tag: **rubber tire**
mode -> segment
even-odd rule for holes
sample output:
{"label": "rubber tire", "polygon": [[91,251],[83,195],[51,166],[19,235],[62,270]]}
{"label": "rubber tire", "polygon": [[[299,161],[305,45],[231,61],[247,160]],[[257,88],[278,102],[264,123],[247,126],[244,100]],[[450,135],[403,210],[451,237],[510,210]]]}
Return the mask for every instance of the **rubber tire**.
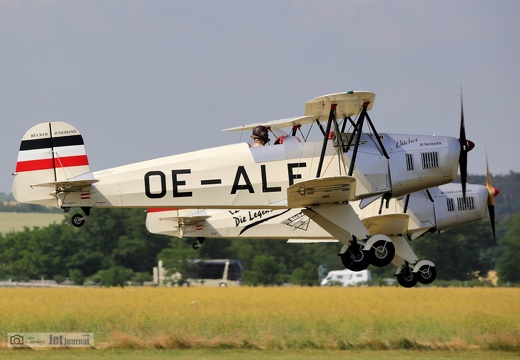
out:
{"label": "rubber tire", "polygon": [[[395,255],[395,247],[392,242],[381,240],[377,240],[370,249],[369,252],[370,263],[377,267],[383,267],[391,263]],[[379,251],[378,252],[378,248],[384,248],[384,254]]]}
{"label": "rubber tire", "polygon": [[[421,267],[416,274],[416,276],[418,280],[421,284],[427,285],[432,283],[436,278],[437,274],[435,266],[423,265]],[[427,275],[425,272],[428,271]]]}
{"label": "rubber tire", "polygon": [[76,214],[72,216],[71,221],[71,222],[73,226],[78,228],[83,226],[85,222],[84,216],[80,214]]}
{"label": "rubber tire", "polygon": [[350,249],[345,252],[345,253],[341,254],[341,260],[344,266],[348,269],[354,271],[361,271],[366,269],[370,264],[370,257],[367,251],[360,249],[358,254],[354,255]]}
{"label": "rubber tire", "polygon": [[397,280],[400,285],[406,288],[410,288],[414,287],[417,283],[418,282],[418,278],[415,273],[413,273],[410,271],[405,271],[406,275],[402,273],[397,274]]}

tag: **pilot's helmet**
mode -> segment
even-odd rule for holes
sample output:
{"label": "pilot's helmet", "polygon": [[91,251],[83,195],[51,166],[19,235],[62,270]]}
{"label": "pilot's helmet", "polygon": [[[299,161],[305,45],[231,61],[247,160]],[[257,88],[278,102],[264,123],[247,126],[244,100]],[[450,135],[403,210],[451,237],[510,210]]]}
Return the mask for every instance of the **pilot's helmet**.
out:
{"label": "pilot's helmet", "polygon": [[269,141],[268,135],[268,131],[267,127],[260,125],[256,127],[253,130],[251,137],[254,139],[259,139],[266,143]]}

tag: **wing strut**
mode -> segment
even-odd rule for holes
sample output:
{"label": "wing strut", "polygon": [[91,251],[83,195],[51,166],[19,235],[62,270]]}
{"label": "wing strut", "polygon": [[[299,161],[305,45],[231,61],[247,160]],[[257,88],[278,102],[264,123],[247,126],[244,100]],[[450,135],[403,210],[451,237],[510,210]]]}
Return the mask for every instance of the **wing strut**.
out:
{"label": "wing strut", "polygon": [[368,114],[367,109],[370,103],[366,101],[363,105],[362,110],[358,119],[356,123],[349,118],[350,122],[353,124],[354,128],[352,135],[349,139],[346,146],[347,151],[352,146],[352,142],[355,140],[352,158],[349,169],[348,175],[352,176],[355,165],[361,135],[365,119],[365,117],[370,128],[373,133],[380,148],[381,153],[385,158],[390,159],[383,144]]}
{"label": "wing strut", "polygon": [[316,178],[319,178],[321,176],[321,172],[325,155],[328,140],[328,135],[330,132],[331,127],[332,123],[336,118],[336,108],[337,104],[331,104],[331,107],[327,124],[326,130],[324,134],[324,139],[318,167],[317,171]]}

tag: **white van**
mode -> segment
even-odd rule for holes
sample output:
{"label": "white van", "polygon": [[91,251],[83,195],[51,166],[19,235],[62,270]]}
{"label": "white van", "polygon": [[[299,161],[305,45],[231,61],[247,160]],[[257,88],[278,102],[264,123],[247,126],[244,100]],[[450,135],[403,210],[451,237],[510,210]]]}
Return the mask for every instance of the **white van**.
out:
{"label": "white van", "polygon": [[346,269],[342,270],[330,271],[327,275],[321,282],[321,286],[332,286],[336,285],[347,286],[355,286],[368,281],[371,280],[371,274],[370,270],[364,270],[356,272]]}

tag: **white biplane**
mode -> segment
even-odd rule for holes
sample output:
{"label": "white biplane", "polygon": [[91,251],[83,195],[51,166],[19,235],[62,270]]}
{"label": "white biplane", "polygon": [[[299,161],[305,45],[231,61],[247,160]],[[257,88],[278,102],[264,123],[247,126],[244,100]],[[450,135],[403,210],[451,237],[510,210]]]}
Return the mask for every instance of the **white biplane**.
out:
{"label": "white biplane", "polygon": [[[463,198],[465,195],[467,153],[474,145],[466,139],[463,113],[461,108],[460,137],[390,134],[378,134],[368,114],[375,100],[375,93],[361,91],[352,91],[316,97],[306,103],[304,116],[270,123],[271,130],[292,125],[292,133],[270,146],[252,147],[246,143],[223,146],[151,160],[99,171],[91,172],[82,137],[76,128],[64,122],[42,123],[31,128],[22,139],[13,182],[13,194],[18,202],[55,206],[67,210],[80,207],[84,213],[72,216],[74,226],[82,226],[93,208],[104,207],[211,209],[256,209],[283,210],[299,208],[327,233],[345,245],[342,257],[344,263],[363,256],[362,250],[383,244],[384,248],[394,250],[392,239],[383,233],[376,234],[370,231],[353,208],[352,202],[359,201],[359,207],[363,208],[379,199],[399,198],[411,193],[449,183],[455,180],[460,163]],[[297,129],[306,124],[314,124],[322,130],[322,141],[301,141],[295,137]],[[227,130],[251,129],[252,125]]]}
{"label": "white biplane", "polygon": [[[454,227],[473,223],[486,218],[486,204],[489,211],[494,237],[495,235],[494,212],[494,197],[500,193],[488,180],[486,186],[468,183],[466,199],[463,197],[461,184],[452,183],[410,194],[398,199],[393,197],[385,205],[375,202],[361,209],[359,200],[352,203],[354,209],[372,235],[383,234],[391,238],[394,248],[386,246],[384,241],[377,242],[370,248],[363,246],[360,256],[354,258],[342,256],[343,264],[349,270],[358,271],[365,270],[370,264],[380,268],[391,263],[396,266],[396,278],[403,287],[413,287],[419,282],[423,284],[430,284],[436,279],[436,269],[434,263],[428,260],[419,260],[409,243],[430,232],[441,232]],[[296,243],[338,242],[328,232],[311,220],[312,213],[307,212],[303,209],[254,210],[250,209],[232,210],[224,210],[166,209],[155,208],[147,210],[146,227],[152,233],[182,238],[194,238],[198,240],[192,245],[196,249],[208,238],[276,239]],[[344,246],[339,255],[347,250]]]}

